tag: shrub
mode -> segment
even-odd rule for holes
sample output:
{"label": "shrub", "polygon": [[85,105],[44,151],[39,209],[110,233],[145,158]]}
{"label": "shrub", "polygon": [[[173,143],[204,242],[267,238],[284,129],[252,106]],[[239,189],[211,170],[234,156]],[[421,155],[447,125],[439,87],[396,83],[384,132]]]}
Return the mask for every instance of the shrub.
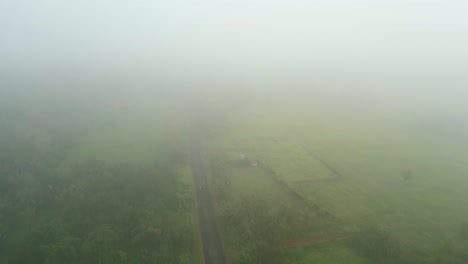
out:
{"label": "shrub", "polygon": [[359,254],[371,260],[375,263],[390,263],[394,264],[402,262],[401,257],[402,253],[400,245],[398,241],[392,237],[390,233],[386,231],[373,227],[371,227],[357,234],[348,240],[349,247]]}

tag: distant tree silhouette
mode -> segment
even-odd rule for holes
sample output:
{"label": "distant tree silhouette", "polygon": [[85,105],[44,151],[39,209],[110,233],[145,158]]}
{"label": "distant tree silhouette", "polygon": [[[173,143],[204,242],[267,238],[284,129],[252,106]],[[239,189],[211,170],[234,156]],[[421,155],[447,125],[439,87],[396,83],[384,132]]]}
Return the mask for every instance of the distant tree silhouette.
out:
{"label": "distant tree silhouette", "polygon": [[412,179],[413,176],[412,171],[408,170],[406,170],[402,172],[402,177],[405,182],[406,182]]}

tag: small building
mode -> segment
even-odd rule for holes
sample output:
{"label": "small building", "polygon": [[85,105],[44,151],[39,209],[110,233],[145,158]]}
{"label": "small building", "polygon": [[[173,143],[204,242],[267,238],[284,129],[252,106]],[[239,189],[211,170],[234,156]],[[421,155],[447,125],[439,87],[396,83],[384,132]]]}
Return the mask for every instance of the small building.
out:
{"label": "small building", "polygon": [[239,160],[244,161],[245,159],[245,154],[241,153],[239,156]]}

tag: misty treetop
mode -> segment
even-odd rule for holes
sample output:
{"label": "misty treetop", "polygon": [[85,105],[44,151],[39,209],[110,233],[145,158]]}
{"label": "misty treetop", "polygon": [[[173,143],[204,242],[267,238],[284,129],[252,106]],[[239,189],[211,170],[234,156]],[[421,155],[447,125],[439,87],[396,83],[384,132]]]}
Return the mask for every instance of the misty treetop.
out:
{"label": "misty treetop", "polygon": [[192,203],[191,186],[181,178],[181,167],[185,166],[185,154],[168,147],[160,147],[166,158],[150,164],[139,165],[128,163],[118,163],[92,159],[70,162],[69,155],[81,138],[75,134],[63,134],[63,141],[58,137],[48,141],[42,141],[39,131],[30,130],[23,133],[10,132],[21,128],[17,122],[1,123],[0,158],[0,262],[13,264],[94,263],[192,263],[193,257]]}

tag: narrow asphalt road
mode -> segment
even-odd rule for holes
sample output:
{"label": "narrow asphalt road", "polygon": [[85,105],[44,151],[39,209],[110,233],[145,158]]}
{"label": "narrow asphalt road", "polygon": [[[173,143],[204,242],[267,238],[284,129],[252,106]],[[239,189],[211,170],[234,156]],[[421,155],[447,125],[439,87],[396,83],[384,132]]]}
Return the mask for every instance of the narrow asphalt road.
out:
{"label": "narrow asphalt road", "polygon": [[225,264],[226,260],[221,240],[212,201],[208,186],[203,163],[201,156],[201,148],[199,140],[195,135],[191,141],[191,147],[190,151],[192,171],[196,194],[199,221],[199,225],[201,236],[203,249],[204,261],[205,264]]}

